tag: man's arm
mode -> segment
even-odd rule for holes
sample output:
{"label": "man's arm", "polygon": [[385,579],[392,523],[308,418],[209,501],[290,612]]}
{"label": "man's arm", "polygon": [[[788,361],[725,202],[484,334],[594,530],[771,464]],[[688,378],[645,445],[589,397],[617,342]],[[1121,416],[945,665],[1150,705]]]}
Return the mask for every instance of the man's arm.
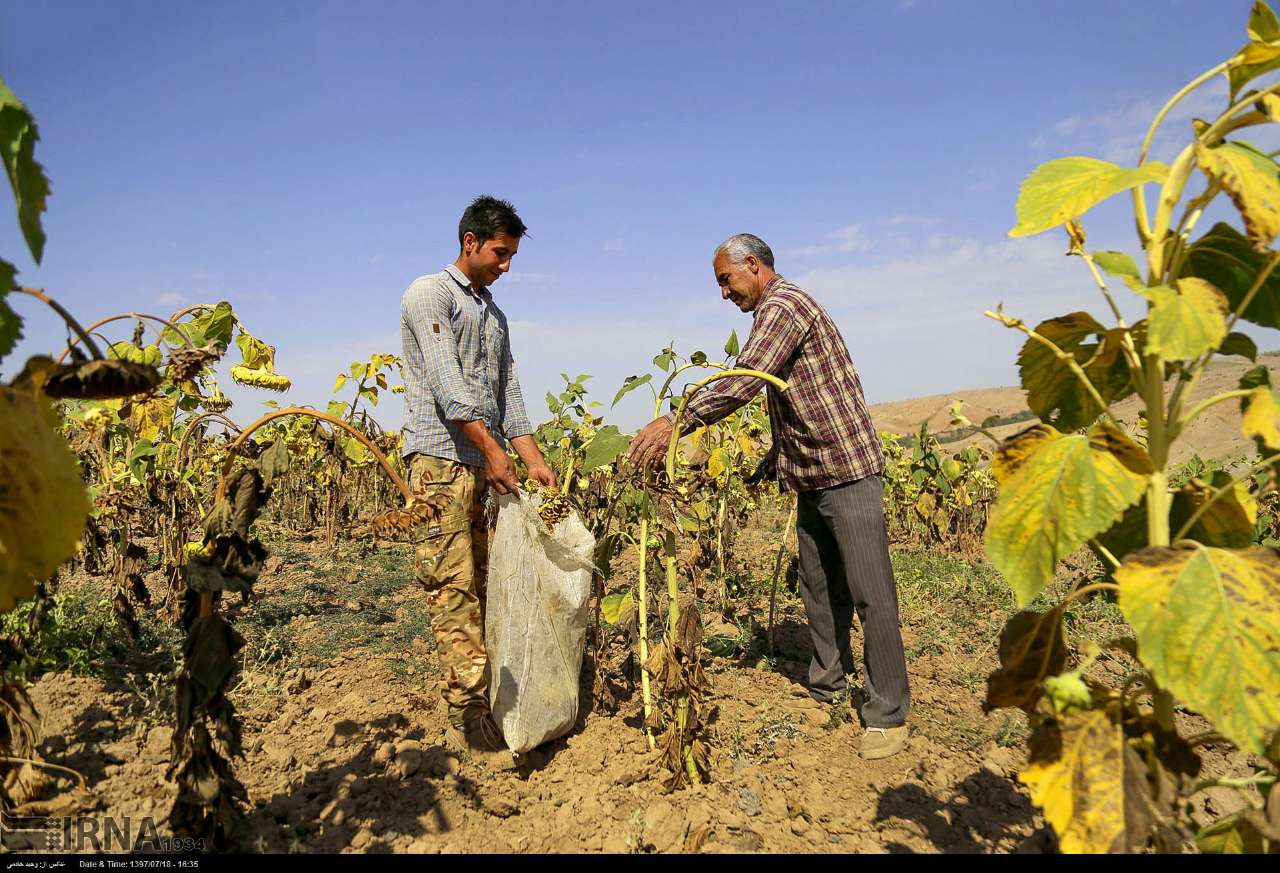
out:
{"label": "man's arm", "polygon": [[526,434],[511,438],[511,444],[519,456],[527,466],[530,477],[548,488],[556,488],[558,483],[556,475],[546,462],[532,435]]}
{"label": "man's arm", "polygon": [[462,434],[476,446],[485,459],[485,478],[489,485],[500,494],[514,494],[518,489],[514,466],[509,456],[499,443],[492,437],[484,420],[475,420],[461,423]]}
{"label": "man's arm", "polygon": [[[747,343],[737,361],[736,368],[751,369],[778,376],[808,331],[811,322],[798,320],[793,312],[785,306],[766,303],[757,314],[757,319]],[[720,420],[745,404],[760,391],[761,380],[755,377],[740,376],[719,380],[702,389],[686,406],[681,436]],[[670,414],[653,421],[638,433],[628,452],[628,459],[634,463],[656,465],[664,455],[669,444],[675,416]]]}
{"label": "man's arm", "polygon": [[503,391],[504,399],[502,427],[505,435],[527,468],[531,478],[549,488],[557,487],[556,476],[547,464],[532,435],[534,429],[528,417],[522,395],[516,367],[510,346],[510,335],[508,330],[504,341],[502,374],[504,379]]}
{"label": "man's arm", "polygon": [[446,288],[428,287],[423,294],[414,295],[405,312],[405,319],[423,354],[425,380],[432,395],[440,405],[444,419],[461,423],[462,433],[481,453],[485,460],[485,478],[500,495],[517,491],[513,464],[503,448],[494,440],[485,423],[482,410],[463,379],[457,343],[450,317],[451,297]]}

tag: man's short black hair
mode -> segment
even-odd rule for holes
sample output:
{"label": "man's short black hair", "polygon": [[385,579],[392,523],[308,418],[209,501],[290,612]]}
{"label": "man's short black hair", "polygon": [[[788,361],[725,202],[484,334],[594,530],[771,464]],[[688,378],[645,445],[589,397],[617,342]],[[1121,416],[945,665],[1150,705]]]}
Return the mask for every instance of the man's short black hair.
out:
{"label": "man's short black hair", "polygon": [[471,232],[480,244],[493,239],[500,233],[505,233],[516,239],[522,238],[527,233],[527,228],[510,202],[487,195],[481,195],[473,200],[461,216],[458,235],[461,248],[466,232]]}

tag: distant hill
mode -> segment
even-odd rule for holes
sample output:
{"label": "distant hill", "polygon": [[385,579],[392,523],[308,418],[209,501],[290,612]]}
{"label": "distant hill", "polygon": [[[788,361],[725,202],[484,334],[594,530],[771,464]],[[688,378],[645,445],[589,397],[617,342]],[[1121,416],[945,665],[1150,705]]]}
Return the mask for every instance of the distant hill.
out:
{"label": "distant hill", "polygon": [[[1006,419],[1027,415],[1025,420],[992,428],[1001,440],[1039,421],[1028,413],[1023,390],[1015,386],[967,390],[872,405],[871,412],[877,429],[905,436],[916,433],[922,421],[928,420],[931,432],[945,439],[944,433],[952,430],[948,408],[957,400],[964,401],[964,412],[971,421],[980,422],[990,416]],[[1202,457],[1228,457],[1253,454],[1255,446],[1240,433],[1239,402],[1229,401],[1217,405],[1199,417],[1175,446],[1171,461],[1179,464],[1198,452]],[[1239,357],[1224,357],[1213,360],[1189,400],[1194,403],[1225,390],[1237,388],[1240,375],[1257,365]],[[1141,400],[1134,395],[1115,407],[1117,416],[1126,423],[1136,420],[1142,409]],[[1266,365],[1276,379],[1280,374],[1280,352],[1260,354],[1257,363]],[[980,435],[945,443],[945,448],[952,450],[977,442],[991,443]]]}

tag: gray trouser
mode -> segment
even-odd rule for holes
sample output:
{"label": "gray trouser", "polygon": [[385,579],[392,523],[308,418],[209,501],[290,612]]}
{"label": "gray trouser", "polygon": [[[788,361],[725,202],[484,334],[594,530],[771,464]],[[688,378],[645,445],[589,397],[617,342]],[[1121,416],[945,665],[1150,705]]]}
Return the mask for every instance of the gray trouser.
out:
{"label": "gray trouser", "polygon": [[842,485],[798,494],[797,532],[799,548],[801,592],[807,613],[814,651],[809,670],[810,693],[818,700],[828,701],[845,687],[845,674],[853,672],[849,635],[855,608],[864,634],[865,701],[860,714],[868,727],[893,727],[905,723],[910,702],[903,644],[900,635],[897,590],[889,555],[883,504],[883,484],[877,475]]}

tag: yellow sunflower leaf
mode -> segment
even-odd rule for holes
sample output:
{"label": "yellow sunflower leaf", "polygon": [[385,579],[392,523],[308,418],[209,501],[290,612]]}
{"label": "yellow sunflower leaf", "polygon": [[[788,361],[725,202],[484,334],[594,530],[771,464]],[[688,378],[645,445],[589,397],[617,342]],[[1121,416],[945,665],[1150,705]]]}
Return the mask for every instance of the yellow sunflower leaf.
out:
{"label": "yellow sunflower leaf", "polygon": [[1126,509],[1140,500],[1153,467],[1144,450],[1111,425],[1098,425],[1085,434],[1065,435],[1043,423],[1028,429],[1006,441],[991,465],[1000,485],[1000,497],[992,511],[986,535],[986,553],[1012,586],[1020,606],[1029,603],[1052,579],[1057,562],[1121,520]]}
{"label": "yellow sunflower leaf", "polygon": [[48,577],[55,569],[74,554],[91,510],[75,456],[62,437],[50,426],[48,404],[31,391],[0,386],[0,508],[0,611],[5,611],[34,592],[34,582]]}
{"label": "yellow sunflower leaf", "polygon": [[1104,709],[1071,710],[1058,718],[1058,727],[1061,743],[1057,756],[1035,760],[1017,775],[1058,835],[1062,851],[1069,854],[1110,852],[1123,840],[1125,827],[1123,734]]}
{"label": "yellow sunflower leaf", "polygon": [[1120,589],[1120,608],[1137,635],[1140,659],[1152,672],[1158,683],[1212,722],[1217,730],[1247,752],[1261,753],[1280,724],[1280,557],[1273,549],[1258,547],[1236,550],[1214,548],[1174,549],[1154,546],[1131,554],[1114,574]]}
{"label": "yellow sunflower leaf", "polygon": [[1244,220],[1246,233],[1254,248],[1260,251],[1266,248],[1280,233],[1280,168],[1271,157],[1244,143],[1238,142],[1226,142],[1211,149],[1197,142],[1195,149],[1197,162],[1206,176],[1219,183],[1231,199]]}

